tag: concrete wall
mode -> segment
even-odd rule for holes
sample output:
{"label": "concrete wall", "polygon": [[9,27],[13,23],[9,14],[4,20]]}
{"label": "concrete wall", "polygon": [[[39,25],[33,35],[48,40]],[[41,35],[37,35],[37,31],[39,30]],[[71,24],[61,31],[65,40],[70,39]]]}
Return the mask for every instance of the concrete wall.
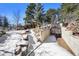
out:
{"label": "concrete wall", "polygon": [[68,51],[73,55],[75,55],[71,49],[68,45],[62,38],[58,38],[57,41],[57,42],[60,46],[64,48]]}
{"label": "concrete wall", "polygon": [[73,36],[71,31],[68,31],[65,27],[61,26],[62,37],[63,39],[67,44],[73,52],[75,55],[79,56],[79,37],[77,37]]}

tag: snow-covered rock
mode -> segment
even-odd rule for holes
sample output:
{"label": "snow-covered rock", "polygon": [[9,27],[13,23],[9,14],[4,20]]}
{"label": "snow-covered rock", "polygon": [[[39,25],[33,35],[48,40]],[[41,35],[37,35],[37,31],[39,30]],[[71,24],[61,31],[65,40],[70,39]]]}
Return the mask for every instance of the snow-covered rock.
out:
{"label": "snow-covered rock", "polygon": [[23,37],[19,34],[15,33],[9,33],[9,36],[5,35],[6,38],[5,39],[3,43],[0,43],[0,55],[5,55],[9,56],[10,55],[14,55],[16,47],[16,45],[22,43],[26,43],[22,41]]}

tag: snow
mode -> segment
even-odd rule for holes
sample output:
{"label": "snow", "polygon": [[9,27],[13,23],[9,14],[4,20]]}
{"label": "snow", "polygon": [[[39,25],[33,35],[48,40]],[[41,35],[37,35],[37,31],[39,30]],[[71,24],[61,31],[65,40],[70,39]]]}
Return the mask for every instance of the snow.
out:
{"label": "snow", "polygon": [[35,52],[35,56],[72,56],[72,54],[65,49],[61,47],[56,43],[58,42],[55,42],[56,40],[55,36],[51,36],[44,42],[46,43],[44,43],[38,48],[33,52]]}
{"label": "snow", "polygon": [[9,55],[7,56],[11,55],[14,55],[14,52],[16,48],[16,44],[20,42],[22,40],[22,36],[18,34],[14,33],[10,33],[8,37],[6,34],[6,41],[5,39],[4,43],[0,43],[0,55],[6,55],[4,56]]}
{"label": "snow", "polygon": [[[57,44],[55,36],[50,36],[41,46],[34,51],[35,56],[72,56],[72,54],[70,53],[65,49],[61,47]],[[14,56],[14,52],[16,48],[16,44],[22,44],[20,43],[24,44],[27,43],[21,40],[23,39],[22,35],[19,34],[13,31],[14,32],[11,31],[9,32],[7,32],[7,34],[3,36],[2,37],[2,38],[0,36],[0,56]],[[31,34],[28,34],[31,36],[29,42],[32,43],[33,46],[29,48],[29,50],[34,48],[40,44],[40,42],[36,42],[37,40],[35,36],[33,35],[35,34],[31,29]],[[2,39],[3,37],[5,39]],[[24,32],[24,31],[23,30],[23,32]],[[33,40],[34,39],[36,40]],[[2,41],[2,42],[1,43],[1,41]],[[34,41],[34,42],[33,43],[33,41]],[[25,51],[25,48],[24,49]]]}
{"label": "snow", "polygon": [[35,52],[35,56],[71,56],[73,55],[68,52],[68,51],[61,47],[56,43],[45,43],[41,45],[38,49],[33,52]]}
{"label": "snow", "polygon": [[29,42],[33,44],[37,43],[37,37],[34,35],[36,34],[33,30],[29,30],[31,31],[31,34],[28,35],[32,37],[29,38]]}
{"label": "snow", "polygon": [[[6,35],[1,37],[0,38],[0,56],[4,56],[2,55],[7,56],[5,55],[9,56],[13,56],[16,48],[16,45],[25,44],[27,45],[28,43],[27,41],[21,40],[27,36],[27,34],[23,35],[19,34],[21,33],[25,33],[25,30],[15,31],[16,30],[12,31],[8,31]],[[34,34],[33,30],[30,30],[31,33],[29,35],[29,40],[30,38],[29,42],[31,44],[35,44],[36,41],[36,37],[34,36],[35,32]],[[32,47],[34,46],[32,46],[31,49],[34,49]],[[23,48],[24,50],[26,49],[24,48]],[[33,40],[34,38],[35,40]],[[30,50],[30,49],[29,48],[29,50]]]}

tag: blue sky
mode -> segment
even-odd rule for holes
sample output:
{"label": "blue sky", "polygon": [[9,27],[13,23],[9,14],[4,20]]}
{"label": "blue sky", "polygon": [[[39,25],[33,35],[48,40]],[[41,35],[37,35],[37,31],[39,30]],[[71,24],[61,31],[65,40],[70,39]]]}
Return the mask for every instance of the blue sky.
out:
{"label": "blue sky", "polygon": [[[13,23],[14,25],[15,22],[13,16],[14,18],[13,14],[14,16],[14,12],[17,12],[15,11],[20,10],[20,16],[21,14],[20,23],[24,24],[24,23],[23,19],[25,15],[25,11],[28,5],[27,3],[0,3],[0,15],[5,16],[7,16],[9,23]],[[61,3],[60,5],[60,3],[45,3],[44,2],[43,7],[46,12],[49,8],[51,8],[55,9],[60,8]]]}

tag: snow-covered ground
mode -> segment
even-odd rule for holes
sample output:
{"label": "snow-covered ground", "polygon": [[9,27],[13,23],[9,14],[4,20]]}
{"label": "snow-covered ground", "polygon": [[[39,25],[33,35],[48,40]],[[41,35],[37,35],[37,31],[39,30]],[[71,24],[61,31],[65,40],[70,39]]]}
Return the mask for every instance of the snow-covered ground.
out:
{"label": "snow-covered ground", "polygon": [[71,54],[65,49],[61,47],[55,42],[56,43],[46,43],[42,44],[39,48],[34,51],[35,52],[35,56],[72,56],[72,54]]}
{"label": "snow-covered ground", "polygon": [[38,48],[33,52],[35,52],[35,56],[72,56],[72,54],[65,49],[61,47],[56,43],[58,42],[55,42],[56,40],[55,36],[51,36],[44,42],[46,43],[44,43]]}
{"label": "snow-covered ground", "polygon": [[[17,43],[18,44],[23,44],[21,43],[25,44],[25,42],[22,40],[24,36],[28,35],[27,34],[23,35],[21,35],[21,33],[25,33],[25,30],[21,30],[19,31],[11,31],[5,32],[8,34],[6,34],[1,37],[0,38],[0,56],[14,56],[15,51]],[[32,30],[30,34],[29,35],[29,39],[30,37],[29,43],[34,44],[36,47],[35,43],[35,40],[32,40],[37,38],[34,36],[34,32]],[[34,46],[30,47],[29,51],[30,50],[34,48],[31,48]],[[28,43],[26,43],[26,44],[27,44]]]}
{"label": "snow-covered ground", "polygon": [[[72,54],[71,54],[65,49],[61,47],[57,44],[55,36],[51,36],[45,41],[46,42],[42,44],[39,48],[34,51],[35,56],[72,56]],[[14,55],[14,52],[16,48],[16,44],[22,41],[22,37],[23,39],[22,35],[19,34],[13,31],[14,32],[10,31],[12,32],[7,32],[9,33],[1,37],[0,38],[0,56],[10,56]],[[30,35],[35,37],[32,37],[29,41],[30,42],[33,40],[30,40],[35,38],[36,40],[35,36],[33,34],[32,32]],[[35,45],[34,48],[39,44],[33,44]],[[33,49],[33,48],[32,47],[32,49]]]}

